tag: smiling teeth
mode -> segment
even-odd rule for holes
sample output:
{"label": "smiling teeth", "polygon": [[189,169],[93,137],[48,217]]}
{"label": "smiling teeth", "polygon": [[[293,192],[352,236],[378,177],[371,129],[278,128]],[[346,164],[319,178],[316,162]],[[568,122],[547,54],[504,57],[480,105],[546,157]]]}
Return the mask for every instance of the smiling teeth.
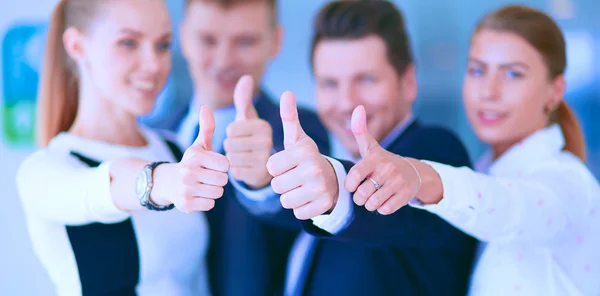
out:
{"label": "smiling teeth", "polygon": [[138,81],[133,83],[133,85],[137,88],[147,91],[154,89],[155,84],[153,82],[147,81]]}
{"label": "smiling teeth", "polygon": [[497,113],[494,112],[484,111],[483,110],[482,114],[484,118],[489,119],[497,119],[501,117],[501,115]]}

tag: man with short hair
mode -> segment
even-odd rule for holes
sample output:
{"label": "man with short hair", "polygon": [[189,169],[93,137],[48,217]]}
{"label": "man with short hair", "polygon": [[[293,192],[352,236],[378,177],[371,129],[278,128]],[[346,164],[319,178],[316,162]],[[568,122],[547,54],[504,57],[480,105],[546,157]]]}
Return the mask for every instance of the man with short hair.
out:
{"label": "man with short hair", "polygon": [[[267,165],[273,177],[271,189],[280,194],[261,200],[245,195],[245,205],[251,209],[268,208],[267,203],[281,203],[287,210],[265,211],[260,215],[274,225],[290,226],[302,219],[303,231],[292,249],[286,280],[285,295],[466,295],[476,241],[436,216],[418,209],[404,207],[389,216],[384,207],[376,214],[371,203],[356,205],[344,186],[344,178],[354,163],[362,157],[351,127],[352,112],[361,104],[366,110],[367,132],[386,150],[402,156],[435,161],[455,166],[471,166],[468,154],[459,139],[447,129],[423,125],[412,114],[412,105],[417,95],[417,82],[409,40],[401,12],[389,1],[335,1],[324,6],[316,17],[311,60],[316,82],[317,113],[330,132],[326,155],[339,159],[326,161],[311,136],[304,133],[305,122],[297,118],[293,95],[282,96],[281,110],[286,148],[271,157]],[[385,184],[376,184],[377,175],[367,179],[371,191],[386,190]]]}
{"label": "man with short hair", "polygon": [[[281,47],[282,33],[277,17],[277,0],[186,0],[185,15],[180,27],[181,48],[193,80],[194,94],[187,113],[180,126],[178,134],[181,143],[186,147],[190,145],[198,132],[198,115],[200,106],[208,106],[213,110],[216,124],[213,140],[213,150],[226,154],[231,164],[229,183],[225,188],[223,198],[217,200],[214,209],[206,213],[211,231],[208,257],[211,285],[214,295],[273,295],[281,292],[287,257],[298,230],[273,227],[261,221],[243,208],[235,197],[234,186],[244,190],[259,190],[269,185],[272,178],[266,169],[266,162],[273,152],[283,150],[283,132],[278,107],[260,86],[266,66],[278,53]],[[315,114],[306,110],[299,110],[300,119],[307,124],[307,131],[319,142],[326,142],[326,131]]]}

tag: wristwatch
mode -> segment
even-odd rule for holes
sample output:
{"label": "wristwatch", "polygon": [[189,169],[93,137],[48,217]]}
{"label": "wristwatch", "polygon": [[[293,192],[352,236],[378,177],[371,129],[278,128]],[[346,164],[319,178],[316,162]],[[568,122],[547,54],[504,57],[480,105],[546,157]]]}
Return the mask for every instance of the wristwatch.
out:
{"label": "wristwatch", "polygon": [[160,162],[154,162],[145,166],[139,174],[136,181],[136,194],[139,200],[140,204],[150,210],[157,211],[165,211],[170,210],[174,208],[173,204],[166,206],[159,206],[153,203],[150,198],[150,194],[153,186],[153,172],[156,167],[160,165],[169,162],[162,161]]}

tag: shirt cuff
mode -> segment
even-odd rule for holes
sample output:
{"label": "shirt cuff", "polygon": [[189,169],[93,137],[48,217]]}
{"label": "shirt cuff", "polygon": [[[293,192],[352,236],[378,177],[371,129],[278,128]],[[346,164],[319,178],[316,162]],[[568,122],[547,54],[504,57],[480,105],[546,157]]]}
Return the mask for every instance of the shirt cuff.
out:
{"label": "shirt cuff", "polygon": [[434,213],[455,212],[464,211],[465,209],[472,208],[472,205],[469,199],[470,194],[467,193],[462,185],[465,182],[462,178],[464,173],[466,173],[463,168],[458,168],[434,162],[423,160],[420,161],[431,166],[438,174],[442,182],[443,194],[442,200],[436,204],[424,204],[416,198],[413,198],[409,203],[409,205],[415,208],[423,209]]}
{"label": "shirt cuff", "polygon": [[345,168],[339,161],[325,156],[335,170],[338,182],[339,194],[336,206],[334,208],[330,215],[322,215],[312,218],[314,225],[334,235],[338,233],[346,227],[352,219],[353,211],[351,194],[344,188],[344,182],[347,175]]}
{"label": "shirt cuff", "polygon": [[128,218],[130,214],[119,209],[114,203],[112,198],[110,176],[110,168],[111,162],[104,162],[99,167],[84,173],[91,175],[85,180],[88,180],[87,184],[86,201],[88,211],[95,220],[102,223],[114,223],[122,221]]}
{"label": "shirt cuff", "polygon": [[263,202],[269,199],[274,198],[278,196],[273,190],[270,185],[269,185],[264,188],[257,190],[250,189],[246,187],[243,183],[237,180],[233,177],[231,173],[229,173],[229,180],[233,187],[241,194],[246,198],[252,201],[257,202]]}

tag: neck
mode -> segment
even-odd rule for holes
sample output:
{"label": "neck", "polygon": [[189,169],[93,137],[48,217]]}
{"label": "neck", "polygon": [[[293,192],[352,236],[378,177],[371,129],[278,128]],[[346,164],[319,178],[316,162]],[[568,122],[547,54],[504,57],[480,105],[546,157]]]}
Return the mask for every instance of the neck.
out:
{"label": "neck", "polygon": [[[199,84],[195,84],[194,103],[198,106],[206,106],[213,110],[216,110],[233,106],[234,105],[233,96],[233,92],[229,98],[218,97],[213,93],[199,91],[206,88],[199,86]],[[255,85],[254,89],[253,98],[255,98],[259,93],[259,87]]]}
{"label": "neck", "polygon": [[147,145],[146,141],[137,123],[135,116],[112,104],[106,98],[102,98],[99,94],[94,92],[84,85],[81,85],[79,96],[79,105],[76,118],[69,132],[81,137],[118,145],[133,146],[137,147]]}

